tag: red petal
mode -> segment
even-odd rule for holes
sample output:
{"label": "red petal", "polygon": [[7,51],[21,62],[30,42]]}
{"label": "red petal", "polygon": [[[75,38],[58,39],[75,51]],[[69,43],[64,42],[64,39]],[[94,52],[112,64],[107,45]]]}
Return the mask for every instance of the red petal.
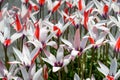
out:
{"label": "red petal", "polygon": [[111,1],[116,2],[118,0],[113,0]]}
{"label": "red petal", "polygon": [[107,15],[107,13],[109,9],[108,5],[104,5],[103,11],[105,15],[106,13]]}
{"label": "red petal", "polygon": [[115,50],[118,51],[120,51],[120,37],[119,37],[116,42],[115,46]]}
{"label": "red petal", "polygon": [[83,7],[82,6],[82,0],[79,0],[78,3],[78,9],[81,11]]}
{"label": "red petal", "polygon": [[58,36],[60,36],[62,33],[60,29],[61,28],[59,28],[56,26],[54,26],[53,29],[53,31],[57,31],[56,34]]}
{"label": "red petal", "polygon": [[76,25],[74,19],[73,18],[69,18],[69,20],[72,24],[74,27]]}
{"label": "red petal", "polygon": [[15,19],[16,27],[16,31],[18,31],[18,33],[21,29],[22,31],[22,27],[18,16],[16,13],[16,21]]}
{"label": "red petal", "polygon": [[25,3],[28,3],[29,1],[30,0],[25,0]]}
{"label": "red petal", "polygon": [[86,30],[87,28],[87,24],[89,17],[89,9],[88,11],[84,11],[84,26]]}
{"label": "red petal", "polygon": [[56,11],[58,11],[56,10],[60,7],[61,3],[61,0],[58,2],[59,3],[55,5],[52,10],[52,13]]}
{"label": "red petal", "polygon": [[[65,8],[64,11],[68,16],[68,8]],[[63,16],[64,22],[66,22],[66,16]]]}
{"label": "red petal", "polygon": [[93,38],[91,37],[88,38],[91,44],[94,44],[95,42]]}
{"label": "red petal", "polygon": [[3,78],[1,79],[3,80],[9,80],[5,77]]}
{"label": "red petal", "polygon": [[72,4],[70,2],[66,2],[66,5],[70,8],[72,8]]}
{"label": "red petal", "polygon": [[43,70],[43,76],[44,80],[48,80],[48,69],[46,65],[44,65]]}
{"label": "red petal", "polygon": [[34,32],[35,37],[39,40],[40,36],[40,29],[38,24],[35,29],[35,34]]}
{"label": "red petal", "polygon": [[32,5],[30,4],[28,8],[28,11],[31,12],[32,10]]}
{"label": "red petal", "polygon": [[108,75],[107,78],[107,80],[115,80],[113,76]]}
{"label": "red petal", "polygon": [[42,7],[45,3],[45,0],[39,0],[40,7],[41,5]]}
{"label": "red petal", "polygon": [[34,8],[33,9],[36,11],[40,10],[38,9],[40,8],[36,5],[32,7]]}
{"label": "red petal", "polygon": [[40,53],[40,49],[36,54],[31,61],[31,64],[33,64],[35,60]]}
{"label": "red petal", "polygon": [[4,46],[9,46],[11,43],[11,39],[6,39],[4,42]]}

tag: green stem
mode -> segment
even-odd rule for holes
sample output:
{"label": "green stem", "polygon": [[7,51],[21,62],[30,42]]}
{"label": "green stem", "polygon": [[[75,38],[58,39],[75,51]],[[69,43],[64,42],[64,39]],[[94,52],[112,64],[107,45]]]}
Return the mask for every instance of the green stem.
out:
{"label": "green stem", "polygon": [[78,74],[80,77],[81,71],[80,73],[81,67],[81,60],[79,56],[78,61]]}
{"label": "green stem", "polygon": [[82,56],[82,61],[83,59],[82,64],[82,71],[81,69],[82,76],[82,80],[84,79],[84,74],[85,76],[84,72],[85,74],[85,65],[86,59],[86,55],[85,52]]}
{"label": "green stem", "polygon": [[9,70],[9,66],[10,66],[8,63],[9,59],[7,55],[7,47],[3,45],[4,49],[5,57],[5,65],[7,69],[8,70]]}
{"label": "green stem", "polygon": [[25,36],[23,35],[21,38],[21,44],[20,51],[22,51],[24,39]]}
{"label": "green stem", "polygon": [[92,69],[94,61],[94,54],[95,56],[94,51],[95,51],[92,47],[92,53],[91,62],[89,74],[89,77],[91,77],[92,73]]}
{"label": "green stem", "polygon": [[61,80],[61,74],[59,69],[58,74],[58,80]]}

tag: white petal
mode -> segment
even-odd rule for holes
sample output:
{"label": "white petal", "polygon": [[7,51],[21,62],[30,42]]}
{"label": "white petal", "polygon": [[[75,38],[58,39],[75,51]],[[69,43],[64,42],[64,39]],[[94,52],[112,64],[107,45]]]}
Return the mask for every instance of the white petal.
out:
{"label": "white petal", "polygon": [[98,68],[97,66],[98,71],[102,73],[103,74],[105,75],[103,76],[107,76],[108,74],[106,71],[101,68]]}
{"label": "white petal", "polygon": [[21,7],[22,12],[21,10],[21,16],[22,18],[26,15],[27,11],[27,10],[26,6],[22,4]]}
{"label": "white petal", "polygon": [[84,49],[87,43],[88,38],[84,37],[83,38],[81,41],[80,46],[83,50]]}
{"label": "white petal", "polygon": [[15,41],[15,40],[19,38],[24,34],[20,33],[14,33],[11,37],[11,43]]}
{"label": "white petal", "polygon": [[4,74],[4,69],[6,69],[6,68],[2,62],[0,60],[0,72],[3,77],[5,73]]}
{"label": "white petal", "polygon": [[25,80],[29,80],[30,77],[29,76],[27,72],[26,68],[21,66],[21,69],[22,75],[24,79]]}
{"label": "white petal", "polygon": [[61,31],[64,32],[71,23],[69,22],[68,22],[62,27]]}
{"label": "white petal", "polygon": [[89,45],[85,48],[84,48],[82,52],[84,53],[85,51],[93,47],[94,44],[91,44]]}
{"label": "white petal", "polygon": [[79,28],[78,28],[75,33],[74,40],[74,44],[75,48],[79,48],[80,46],[80,32]]}
{"label": "white petal", "polygon": [[47,0],[47,6],[48,10],[52,10],[53,6],[52,0]]}
{"label": "white petal", "polygon": [[54,62],[53,62],[46,58],[42,58],[42,60],[48,63],[53,66],[54,66]]}
{"label": "white petal", "polygon": [[117,15],[118,20],[120,23],[120,15]]}
{"label": "white petal", "polygon": [[115,75],[115,80],[117,80],[120,76],[120,70],[118,70],[118,71]]}
{"label": "white petal", "polygon": [[[93,1],[90,1],[87,5],[85,10],[87,11],[91,9],[94,5]],[[81,1],[84,2],[84,0]]]}
{"label": "white petal", "polygon": [[28,48],[24,43],[23,46],[22,52],[24,56],[24,58],[26,58],[30,60],[31,60],[30,52]]}
{"label": "white petal", "polygon": [[10,25],[7,19],[9,18],[4,18],[4,36],[5,38],[9,38],[10,36]]}
{"label": "white petal", "polygon": [[74,80],[80,80],[79,76],[75,73],[74,78]]}
{"label": "white petal", "polygon": [[23,56],[21,52],[17,49],[13,47],[13,49],[16,54],[21,61],[22,63],[23,59]]}
{"label": "white petal", "polygon": [[31,60],[36,57],[39,53],[38,53],[40,49],[39,48],[36,48],[31,52],[30,56],[31,54],[30,58]]}
{"label": "white petal", "polygon": [[36,47],[42,48],[42,43],[37,40],[33,40],[35,41],[28,41],[25,43],[31,43]]}
{"label": "white petal", "polygon": [[55,41],[51,41],[46,44],[47,45],[53,47],[57,49],[57,43]]}
{"label": "white petal", "polygon": [[108,67],[106,67],[103,63],[99,62],[98,63],[100,66],[101,67],[97,69],[106,76],[109,74],[109,70]]}
{"label": "white petal", "polygon": [[52,22],[47,21],[43,21],[43,24],[47,26],[48,28],[49,26],[49,29],[53,28],[54,24],[50,23]]}
{"label": "white petal", "polygon": [[56,56],[58,61],[62,60],[64,55],[64,53],[63,55],[64,51],[63,47],[60,46],[58,50],[57,51],[57,56]]}
{"label": "white petal", "polygon": [[48,51],[46,50],[44,50],[44,52],[46,56],[51,62],[55,62],[56,60],[55,56]]}
{"label": "white petal", "polygon": [[111,41],[115,44],[116,40],[115,39],[111,33],[108,34]]}
{"label": "white petal", "polygon": [[33,79],[34,80],[43,80],[42,73],[42,68],[41,68],[34,74]]}
{"label": "white petal", "polygon": [[35,74],[36,70],[36,65],[34,64],[33,63],[30,67],[28,72],[31,76]]}
{"label": "white petal", "polygon": [[79,51],[73,50],[72,49],[71,55],[75,57],[78,55]]}
{"label": "white petal", "polygon": [[62,38],[61,37],[61,41],[65,44],[72,48],[73,46],[69,41]]}
{"label": "white petal", "polygon": [[116,58],[114,58],[111,63],[110,67],[110,71],[109,74],[111,75],[115,75],[117,70],[117,63]]}
{"label": "white petal", "polygon": [[69,59],[64,59],[63,62],[63,67],[69,64],[71,60],[71,58],[67,58]]}
{"label": "white petal", "polygon": [[5,40],[3,35],[2,34],[1,32],[0,35],[0,39],[1,43],[4,43],[4,39]]}
{"label": "white petal", "polygon": [[107,34],[106,32],[102,32],[101,34],[100,32],[100,35],[97,40],[96,43],[97,44],[101,44],[104,40]]}
{"label": "white petal", "polygon": [[52,37],[53,37],[55,33],[53,32],[49,34],[49,37],[48,35],[45,42],[47,43]]}
{"label": "white petal", "polygon": [[14,61],[10,62],[7,63],[11,64],[21,64],[21,62],[17,61]]}
{"label": "white petal", "polygon": [[117,19],[115,17],[111,16],[109,16],[110,20],[116,24],[118,23]]}
{"label": "white petal", "polygon": [[52,71],[53,69],[53,72],[56,72],[62,68],[60,67],[53,67]]}
{"label": "white petal", "polygon": [[93,0],[97,8],[100,9],[102,8],[102,5],[100,4],[101,3],[96,0]]}

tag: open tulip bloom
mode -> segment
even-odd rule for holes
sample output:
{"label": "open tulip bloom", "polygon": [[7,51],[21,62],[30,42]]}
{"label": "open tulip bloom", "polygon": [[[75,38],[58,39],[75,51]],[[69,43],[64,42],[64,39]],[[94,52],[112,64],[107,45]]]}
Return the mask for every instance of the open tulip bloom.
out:
{"label": "open tulip bloom", "polygon": [[14,64],[10,66],[9,72],[7,69],[1,61],[0,62],[0,79],[5,80],[21,80],[20,77],[15,76],[17,71],[16,66]]}
{"label": "open tulip bloom", "polygon": [[64,51],[63,46],[60,46],[58,50],[57,51],[56,57],[51,53],[49,51],[45,50],[44,51],[47,58],[42,58],[43,60],[53,66],[53,70],[52,68],[53,72],[55,72],[59,70],[63,67],[64,67],[69,64],[69,63],[71,60],[72,59],[68,56],[65,56],[64,58]]}
{"label": "open tulip bloom", "polygon": [[110,69],[102,63],[100,62],[98,62],[98,63],[100,67],[96,68],[102,73],[102,75],[103,73],[106,78],[105,80],[107,79],[108,80],[117,80],[119,78],[120,74],[120,70],[119,69],[117,73],[117,61],[115,57],[112,61],[111,59]]}
{"label": "open tulip bloom", "polygon": [[33,64],[35,60],[40,52],[40,48],[35,48],[30,54],[30,52],[27,46],[24,44],[23,47],[22,52],[15,48],[13,48],[13,49],[15,53],[19,59],[21,61],[13,61],[8,63],[13,64],[20,64],[24,66],[28,66],[28,67]]}

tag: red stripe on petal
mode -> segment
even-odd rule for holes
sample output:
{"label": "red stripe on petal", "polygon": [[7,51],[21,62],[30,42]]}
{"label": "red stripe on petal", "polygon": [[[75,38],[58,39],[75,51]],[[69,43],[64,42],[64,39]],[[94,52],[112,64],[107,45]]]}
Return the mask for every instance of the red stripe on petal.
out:
{"label": "red stripe on petal", "polygon": [[94,44],[95,42],[93,38],[91,37],[88,38],[91,44]]}
{"label": "red stripe on petal", "polygon": [[109,9],[108,5],[104,5],[103,10],[104,14],[107,14]]}
{"label": "red stripe on petal", "polygon": [[59,28],[56,26],[54,26],[53,29],[53,31],[57,31],[56,34],[58,36],[60,36],[62,33],[60,29],[61,28]]}
{"label": "red stripe on petal", "polygon": [[3,78],[1,79],[3,80],[9,80],[5,77]]}
{"label": "red stripe on petal", "polygon": [[32,5],[30,4],[28,8],[28,11],[31,12],[32,10]]}
{"label": "red stripe on petal", "polygon": [[70,8],[72,8],[73,7],[71,3],[70,2],[66,2],[66,5]]}
{"label": "red stripe on petal", "polygon": [[41,5],[42,7],[45,3],[45,0],[39,0],[40,7]]}
{"label": "red stripe on petal", "polygon": [[16,27],[16,31],[18,31],[18,32],[22,30],[22,28],[18,15],[16,13],[16,21],[15,19]]}
{"label": "red stripe on petal", "polygon": [[48,69],[46,65],[44,65],[43,70],[43,76],[44,80],[48,80]]}
{"label": "red stripe on petal", "polygon": [[4,42],[4,46],[9,46],[11,43],[11,39],[6,39]]}
{"label": "red stripe on petal", "polygon": [[112,0],[113,2],[117,2],[117,0]]}
{"label": "red stripe on petal", "polygon": [[76,25],[74,19],[73,18],[69,18],[69,20],[72,24],[74,27]]}
{"label": "red stripe on petal", "polygon": [[36,5],[32,7],[34,8],[33,9],[36,11],[40,10],[38,9],[40,8]]}
{"label": "red stripe on petal", "polygon": [[82,4],[82,0],[79,0],[78,3],[78,9],[81,11],[83,7]]}
{"label": "red stripe on petal", "polygon": [[25,0],[25,3],[28,3],[29,1],[30,0]]}
{"label": "red stripe on petal", "polygon": [[33,64],[35,60],[40,53],[41,50],[39,50],[35,55],[31,61],[31,64]]}
{"label": "red stripe on petal", "polygon": [[61,4],[61,0],[58,2],[59,3],[55,5],[52,10],[52,13],[56,11],[57,11]]}
{"label": "red stripe on petal", "polygon": [[84,11],[84,26],[86,30],[87,28],[87,24],[89,17],[89,9],[88,11]]}
{"label": "red stripe on petal", "polygon": [[115,46],[115,50],[118,51],[120,51],[120,37],[119,37],[116,42]]}
{"label": "red stripe on petal", "polygon": [[106,75],[107,80],[115,80],[113,76],[108,75],[107,77]]}
{"label": "red stripe on petal", "polygon": [[[68,8],[65,8],[64,11],[68,16]],[[66,18],[68,17],[64,16],[63,15],[64,22],[66,22]]]}
{"label": "red stripe on petal", "polygon": [[34,32],[35,37],[39,40],[40,36],[40,29],[38,24],[35,29],[35,34]]}

